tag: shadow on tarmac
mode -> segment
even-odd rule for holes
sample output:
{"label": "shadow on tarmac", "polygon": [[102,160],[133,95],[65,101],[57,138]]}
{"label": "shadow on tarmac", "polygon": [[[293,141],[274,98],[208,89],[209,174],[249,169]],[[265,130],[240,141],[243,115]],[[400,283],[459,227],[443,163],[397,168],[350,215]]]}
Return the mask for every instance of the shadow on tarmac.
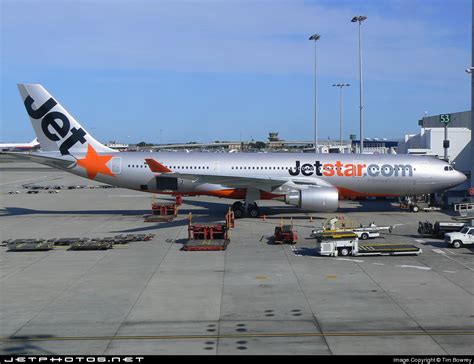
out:
{"label": "shadow on tarmac", "polygon": [[12,341],[7,341],[1,351],[0,355],[37,355],[41,354],[46,355],[55,355],[56,353],[50,351],[43,348],[37,344],[37,339],[46,339],[53,338],[56,336],[48,335],[36,335],[32,336],[10,336],[8,339]]}
{"label": "shadow on tarmac", "polygon": [[32,215],[36,214],[41,215],[112,215],[135,216],[139,216],[151,212],[148,210],[39,210],[23,208],[11,207],[4,207],[0,212],[0,216],[9,216]]}

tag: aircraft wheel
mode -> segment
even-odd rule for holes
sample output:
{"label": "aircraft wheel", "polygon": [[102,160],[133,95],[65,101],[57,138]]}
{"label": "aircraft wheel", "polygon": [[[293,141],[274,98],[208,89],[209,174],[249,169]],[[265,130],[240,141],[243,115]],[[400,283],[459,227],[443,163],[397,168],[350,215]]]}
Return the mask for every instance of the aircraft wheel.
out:
{"label": "aircraft wheel", "polygon": [[243,203],[241,201],[237,201],[233,203],[232,206],[232,210],[237,210],[235,209],[243,208]]}
{"label": "aircraft wheel", "polygon": [[248,212],[249,216],[253,218],[257,218],[259,215],[259,210],[257,205],[255,204],[250,204],[248,208]]}
{"label": "aircraft wheel", "polygon": [[234,216],[236,219],[244,217],[244,210],[242,209],[237,209],[233,210],[234,212]]}
{"label": "aircraft wheel", "polygon": [[238,201],[232,205],[232,209],[234,213],[234,217],[236,218],[240,218],[244,217],[245,213],[245,211],[242,202]]}

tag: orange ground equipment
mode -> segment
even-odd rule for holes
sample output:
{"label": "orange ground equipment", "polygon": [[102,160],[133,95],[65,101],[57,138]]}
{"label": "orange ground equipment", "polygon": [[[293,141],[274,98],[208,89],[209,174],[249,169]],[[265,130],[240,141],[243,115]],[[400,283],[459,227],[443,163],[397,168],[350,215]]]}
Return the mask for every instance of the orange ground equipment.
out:
{"label": "orange ground equipment", "polygon": [[144,215],[144,222],[169,222],[173,220],[177,217],[178,213],[178,203],[164,203],[152,202],[152,215]]}
{"label": "orange ground equipment", "polygon": [[293,225],[293,221],[292,220],[290,225],[284,225],[282,220],[279,226],[276,226],[274,232],[273,240],[275,244],[281,244],[285,243],[292,244],[296,244],[298,239],[297,233],[294,229]]}
{"label": "orange ground equipment", "polygon": [[226,221],[223,223],[211,224],[207,225],[201,224],[192,224],[192,215],[190,212],[188,220],[188,237],[187,241],[184,245],[182,250],[187,251],[221,251],[226,249],[230,241],[229,232],[229,224],[230,216],[226,214]]}

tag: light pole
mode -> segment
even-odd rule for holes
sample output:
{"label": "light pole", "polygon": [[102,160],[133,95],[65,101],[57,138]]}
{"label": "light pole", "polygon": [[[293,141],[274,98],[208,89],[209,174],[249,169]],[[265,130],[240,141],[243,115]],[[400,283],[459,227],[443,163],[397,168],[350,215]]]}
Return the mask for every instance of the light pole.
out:
{"label": "light pole", "polygon": [[318,135],[317,114],[317,42],[320,38],[320,34],[314,34],[308,38],[312,41],[314,40],[315,48],[315,52],[314,73],[314,143],[315,153],[319,152],[318,151]]}
{"label": "light pole", "polygon": [[342,91],[343,87],[347,87],[351,85],[349,84],[337,83],[339,84],[335,84],[331,85],[334,87],[338,87],[340,90],[340,145],[342,145],[342,139],[343,131],[342,133],[343,123],[343,96]]}
{"label": "light pole", "polygon": [[359,22],[359,30],[358,34],[359,42],[359,80],[360,104],[359,109],[360,107],[360,153],[363,153],[364,148],[363,133],[363,97],[362,74],[362,62],[361,39],[361,23],[368,18],[362,15],[360,16],[356,16],[352,18],[351,22]]}

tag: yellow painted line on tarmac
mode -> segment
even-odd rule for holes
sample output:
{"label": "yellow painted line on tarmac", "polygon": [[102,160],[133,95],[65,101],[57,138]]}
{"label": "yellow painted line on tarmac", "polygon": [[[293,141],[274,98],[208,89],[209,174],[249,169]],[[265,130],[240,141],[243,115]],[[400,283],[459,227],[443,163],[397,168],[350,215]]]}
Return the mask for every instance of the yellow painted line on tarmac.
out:
{"label": "yellow painted line on tarmac", "polygon": [[212,335],[151,335],[143,336],[139,335],[119,336],[77,336],[55,337],[1,337],[0,341],[8,342],[31,341],[75,341],[128,340],[185,340],[208,339],[224,339],[247,338],[266,338],[295,337],[375,337],[398,336],[461,336],[474,335],[474,331],[440,330],[431,330],[429,331],[391,331],[357,332],[327,332],[321,333],[313,332],[291,333],[245,333]]}

